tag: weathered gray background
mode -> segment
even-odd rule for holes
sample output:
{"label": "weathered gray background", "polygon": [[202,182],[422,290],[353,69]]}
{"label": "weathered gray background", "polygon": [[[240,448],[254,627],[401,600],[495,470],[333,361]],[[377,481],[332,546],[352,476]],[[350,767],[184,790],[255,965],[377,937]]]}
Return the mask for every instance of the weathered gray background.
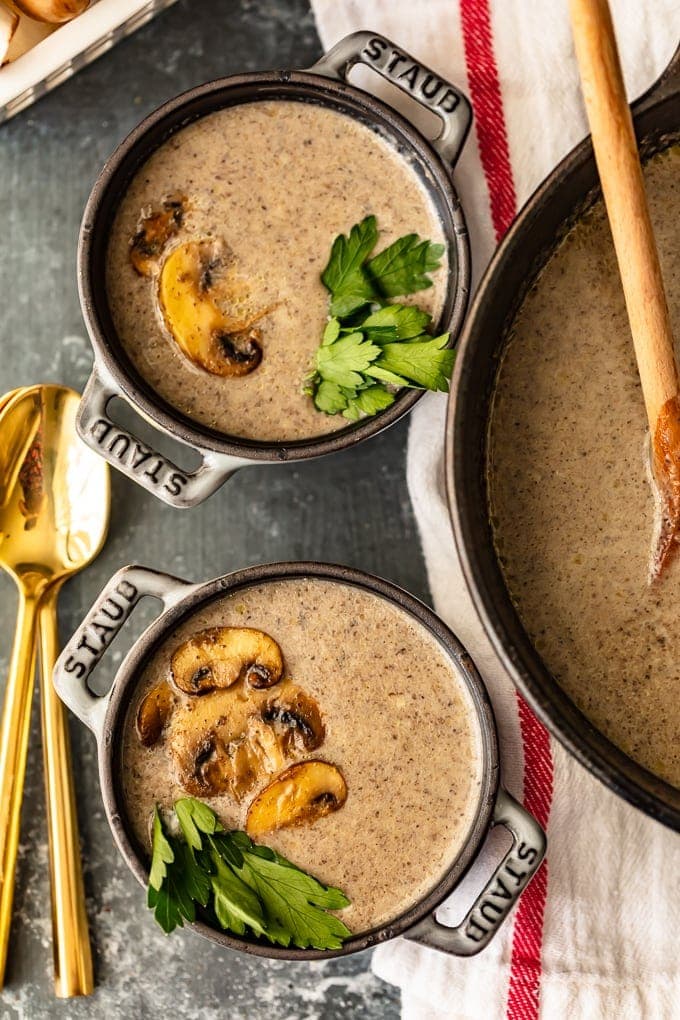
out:
{"label": "weathered gray background", "polygon": [[[75,254],[79,220],[88,192],[105,157],[142,116],[175,93],[207,79],[246,69],[309,65],[320,51],[307,0],[184,0],[43,100],[0,129],[0,343],[0,391],[37,381],[60,381],[82,389],[91,360],[76,295]],[[2,1018],[123,1017],[163,1016],[309,1020],[355,1017],[389,1018],[398,1016],[398,993],[371,976],[368,953],[326,964],[289,964],[253,960],[220,950],[187,932],[165,939],[144,907],[144,895],[116,854],[101,807],[93,742],[82,726],[73,725],[74,754],[98,990],[92,999],[59,1004],[53,997],[49,905],[39,731],[33,728],[8,979],[0,1004]],[[190,512],[171,511],[116,474],[113,480],[113,513],[109,542],[93,568],[65,588],[61,608],[62,631],[69,634],[106,578],[124,562],[149,563],[197,580],[253,563],[288,558],[316,558],[359,566],[397,581],[421,597],[427,597],[426,578],[404,480],[405,423],[358,449],[307,464],[243,470],[205,505]],[[16,598],[10,581],[0,577],[0,677],[5,674],[13,630]],[[132,635],[153,612],[141,611],[101,669],[109,677]]]}

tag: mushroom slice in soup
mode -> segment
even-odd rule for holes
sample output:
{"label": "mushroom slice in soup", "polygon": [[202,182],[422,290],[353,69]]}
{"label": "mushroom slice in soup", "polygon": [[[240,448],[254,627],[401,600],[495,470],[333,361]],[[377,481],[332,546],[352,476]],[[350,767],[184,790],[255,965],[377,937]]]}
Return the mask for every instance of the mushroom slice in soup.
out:
{"label": "mushroom slice in soup", "polygon": [[249,835],[254,838],[264,833],[282,828],[314,823],[320,818],[341,808],[347,797],[347,785],[341,772],[336,766],[320,760],[308,760],[291,766],[278,776],[255,797],[248,810],[246,822],[246,829]]}
{"label": "mushroom slice in soup", "polygon": [[148,208],[140,217],[135,234],[130,243],[130,260],[135,271],[142,276],[153,276],[158,270],[160,258],[169,240],[176,235],[183,223],[186,201],[183,195],[165,197],[159,208]]}
{"label": "mushroom slice in soup", "polygon": [[168,731],[168,743],[180,783],[191,795],[208,796],[229,793],[239,801],[260,783],[285,765],[285,756],[281,742],[271,728],[260,718],[257,705],[240,697],[232,690],[215,692],[178,711]]}
{"label": "mushroom slice in soup", "polygon": [[171,664],[173,679],[178,688],[188,694],[203,694],[218,688],[227,688],[242,678],[253,688],[271,687],[280,681],[283,671],[283,660],[280,647],[270,636],[261,631],[250,628],[219,627],[207,629],[199,632],[183,643],[173,654]]}
{"label": "mushroom slice in soup", "polygon": [[183,243],[174,248],[166,258],[160,272],[158,296],[163,320],[169,332],[184,354],[205,371],[218,376],[235,377],[246,375],[258,367],[262,358],[261,336],[253,324],[259,316],[233,316],[225,309],[230,305],[238,306],[243,296],[237,292],[242,288],[228,275],[225,248],[217,242],[202,240]]}
{"label": "mushroom slice in soup", "polygon": [[322,744],[325,736],[325,729],[317,702],[287,678],[262,707],[262,719],[271,726],[279,736],[285,751],[289,754],[297,745],[302,750],[314,750]]}
{"label": "mushroom slice in soup", "polygon": [[[164,736],[176,770],[177,779],[186,791],[195,796],[208,796],[229,793],[239,801],[254,788],[282,769],[296,752],[317,748],[323,740],[325,731],[318,706],[314,700],[288,679],[274,699],[267,689],[255,690],[242,685],[212,691],[204,695],[184,700],[181,704],[174,703],[171,717],[164,722]],[[152,704],[155,687],[143,701]]]}
{"label": "mushroom slice in soup", "polygon": [[241,801],[259,783],[265,778],[283,768],[285,764],[285,756],[280,742],[272,729],[257,716],[250,719],[245,733],[242,738],[228,749],[229,762],[220,764],[229,789],[236,800]]}
{"label": "mushroom slice in soup", "polygon": [[144,746],[149,747],[158,741],[175,706],[176,698],[171,686],[166,681],[162,681],[151,689],[142,700],[137,711],[136,722],[136,729],[139,740]]}
{"label": "mushroom slice in soup", "polygon": [[254,707],[232,690],[218,690],[199,698],[194,698],[176,709],[167,727],[166,738],[170,754],[175,766],[178,781],[186,791],[195,796],[214,795],[229,791],[234,771],[229,748],[241,743]]}

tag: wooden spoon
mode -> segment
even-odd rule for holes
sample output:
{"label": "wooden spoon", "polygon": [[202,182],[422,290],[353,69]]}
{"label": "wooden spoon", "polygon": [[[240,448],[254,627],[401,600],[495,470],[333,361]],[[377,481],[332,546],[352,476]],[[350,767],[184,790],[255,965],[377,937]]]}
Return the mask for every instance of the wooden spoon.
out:
{"label": "wooden spoon", "polygon": [[632,118],[626,95],[608,0],[570,0],[571,22],[596,161],[618,262],[652,440],[652,467],[656,484],[659,521],[653,544],[650,577],[657,578],[677,548],[680,526],[680,386],[668,307],[646,196]]}

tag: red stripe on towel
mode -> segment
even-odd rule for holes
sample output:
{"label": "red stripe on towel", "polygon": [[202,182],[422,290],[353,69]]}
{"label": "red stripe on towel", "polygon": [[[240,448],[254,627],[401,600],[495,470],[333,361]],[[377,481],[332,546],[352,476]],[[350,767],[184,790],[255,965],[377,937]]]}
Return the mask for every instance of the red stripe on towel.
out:
{"label": "red stripe on towel", "polygon": [[[475,123],[481,161],[488,187],[492,220],[497,242],[501,239],[516,214],[516,198],[499,79],[494,54],[489,0],[460,0],[461,19],[470,94],[475,114]],[[507,1020],[537,1020],[539,1014],[541,971],[541,953],[548,878],[547,860],[522,897],[515,913],[506,1016]],[[543,827],[547,827],[553,792],[553,763],[548,733],[518,693],[517,699],[524,758],[524,805]]]}
{"label": "red stripe on towel", "polygon": [[475,123],[481,161],[488,187],[493,225],[498,242],[510,225],[516,213],[516,199],[504,117],[500,86],[493,48],[489,0],[460,0],[461,19],[470,94],[475,115]]}
{"label": "red stripe on towel", "polygon": [[[548,879],[548,866],[546,861],[522,896],[515,915],[507,1006],[507,1020],[536,1020],[539,1015],[541,972],[541,952]],[[543,828],[547,828],[553,792],[553,763],[548,733],[519,694],[517,698],[524,754],[524,805]]]}

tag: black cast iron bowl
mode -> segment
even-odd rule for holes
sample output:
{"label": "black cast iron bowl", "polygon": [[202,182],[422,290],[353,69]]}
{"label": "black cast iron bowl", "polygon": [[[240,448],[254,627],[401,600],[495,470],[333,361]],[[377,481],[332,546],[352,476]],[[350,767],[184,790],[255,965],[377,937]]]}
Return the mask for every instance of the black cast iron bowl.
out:
{"label": "black cast iron bowl", "polygon": [[[470,956],[485,948],[541,864],[545,849],[545,835],[534,819],[501,786],[496,728],[487,692],[471,660],[453,634],[424,604],[391,583],[346,567],[304,562],[273,564],[248,568],[202,584],[193,584],[144,567],[125,567],[113,576],[62,653],[55,667],[54,684],[62,700],[95,734],[98,745],[99,778],[108,821],[121,854],[141,884],[148,882],[148,858],[133,834],[126,817],[121,770],[122,733],[128,707],[146,663],[177,626],[207,604],[244,588],[294,578],[315,578],[350,585],[394,604],[437,639],[469,693],[478,728],[482,767],[477,809],[466,841],[441,880],[411,908],[385,925],[350,937],[338,951],[275,947],[260,939],[240,937],[216,930],[201,920],[191,927],[215,943],[256,955],[282,959],[307,960],[346,955],[402,934],[413,940],[455,955]],[[512,845],[460,924],[450,928],[436,921],[435,910],[454,889],[473,862],[491,826],[504,825],[512,835]],[[158,619],[140,636],[118,670],[108,693],[100,698],[92,693],[87,683],[90,674],[140,599],[148,594],[162,601],[164,608]],[[409,818],[399,819],[407,839]]]}
{"label": "black cast iron bowl", "polygon": [[[461,328],[468,301],[470,269],[469,244],[463,213],[451,179],[451,170],[464,143],[471,119],[471,107],[463,94],[378,34],[360,31],[342,40],[309,70],[261,72],[233,76],[198,86],[164,104],[137,126],[112,154],[96,181],[85,210],[79,238],[78,275],[81,306],[95,357],[94,370],[83,395],[77,426],[83,439],[117,468],[170,505],[185,507],[200,503],[240,467],[253,463],[300,460],[338,451],[374,435],[401,418],[420,399],[419,391],[404,390],[388,410],[333,433],[310,440],[266,443],[225,435],[191,420],[158,396],[137,372],[116,335],[106,295],[105,270],[108,237],[115,214],[132,178],[153,152],[173,134],[199,118],[232,105],[261,100],[287,100],[318,104],[359,120],[390,141],[415,170],[434,203],[447,243],[450,270],[445,302],[438,326],[450,332],[453,344]],[[361,61],[441,119],[442,133],[431,142],[393,107],[346,81],[351,68]],[[108,405],[115,396],[123,399],[156,428],[199,453],[203,462],[195,472],[184,471],[109,418]]]}
{"label": "black cast iron bowl", "polygon": [[[476,296],[461,339],[449,403],[446,430],[446,461],[447,491],[455,538],[469,588],[485,630],[509,675],[545,725],[579,761],[618,795],[669,827],[680,831],[680,791],[637,764],[600,733],[559,686],[534,648],[511,601],[495,552],[489,519],[485,463],[490,402],[500,358],[510,326],[529,288],[565,233],[585,209],[599,197],[598,179],[590,139],[583,141],[557,167],[526,204],[494,256]],[[680,134],[680,50],[660,80],[634,106],[636,132],[643,156],[648,156],[678,141]]]}

